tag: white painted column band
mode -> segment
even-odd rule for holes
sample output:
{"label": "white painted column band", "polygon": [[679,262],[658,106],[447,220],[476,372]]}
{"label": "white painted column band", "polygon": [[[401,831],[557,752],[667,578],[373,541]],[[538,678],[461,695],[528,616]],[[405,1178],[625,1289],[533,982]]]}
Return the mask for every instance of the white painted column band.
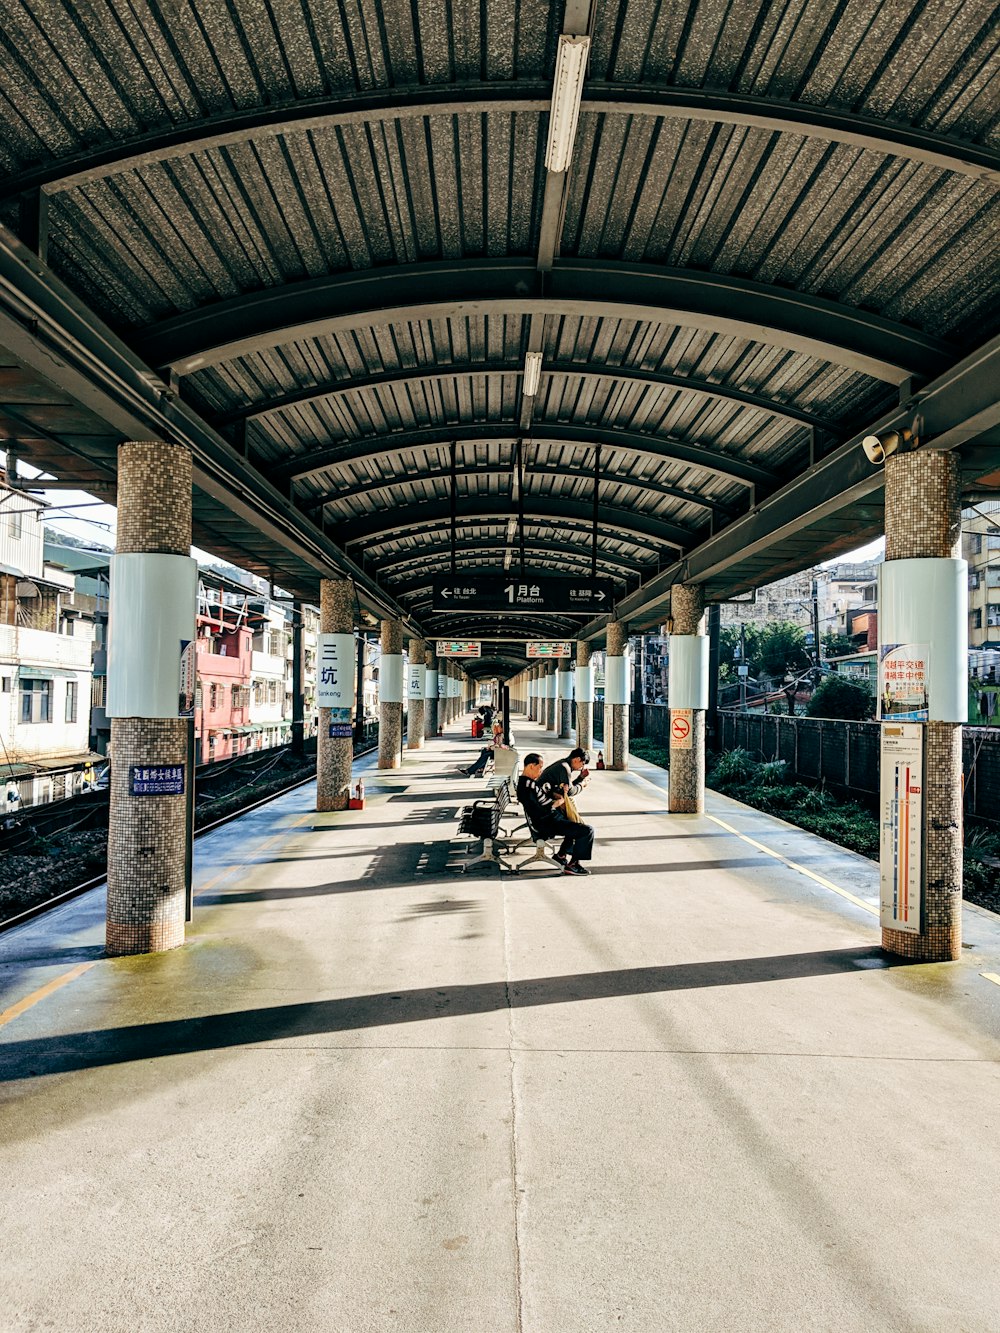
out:
{"label": "white painted column band", "polygon": [[379,690],[378,694],[380,703],[401,703],[403,699],[403,659],[401,654],[383,654],[381,658],[379,680]]}
{"label": "white painted column band", "polygon": [[708,708],[709,664],[709,641],[707,635],[670,635],[668,642],[669,661],[668,670],[668,703],[671,708],[687,708],[704,710]]}
{"label": "white painted column band", "polygon": [[605,694],[604,699],[605,705],[620,706],[625,706],[629,704],[629,684],[628,657],[608,654],[606,658],[605,673]]}
{"label": "white painted column band", "polygon": [[592,665],[586,666],[576,666],[575,672],[576,703],[592,703],[594,699],[594,682]]}
{"label": "white painted column band", "polygon": [[556,698],[557,684],[556,673],[551,673],[545,676],[545,698],[554,700]]}
{"label": "white painted column band", "polygon": [[110,604],[107,715],[117,718],[176,718],[186,714],[181,705],[182,652],[193,653],[197,596],[197,563],[192,557],[157,553],[113,554],[110,564]]}
{"label": "white painted column band", "polygon": [[557,691],[558,689],[558,697],[563,700],[572,700],[573,696],[573,671],[568,668],[564,669],[560,669],[557,674],[558,678]]}
{"label": "white painted column band", "polygon": [[950,558],[921,558],[917,559],[888,560],[878,567],[879,650],[886,646],[900,644],[926,645],[928,649],[927,675],[928,721],[965,723],[968,719],[967,667],[965,657],[968,609],[968,568],[966,560]]}

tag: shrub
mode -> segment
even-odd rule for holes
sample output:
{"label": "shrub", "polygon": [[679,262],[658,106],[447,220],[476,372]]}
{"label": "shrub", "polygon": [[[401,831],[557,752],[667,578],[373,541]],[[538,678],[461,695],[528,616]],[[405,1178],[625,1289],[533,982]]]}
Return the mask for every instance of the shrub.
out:
{"label": "shrub", "polygon": [[870,720],[874,713],[875,701],[866,684],[835,673],[825,677],[814,692],[806,708],[806,715],[810,717],[847,720]]}
{"label": "shrub", "polygon": [[748,751],[738,747],[720,755],[712,771],[712,785],[719,787],[751,782],[755,775],[755,771],[758,766]]}

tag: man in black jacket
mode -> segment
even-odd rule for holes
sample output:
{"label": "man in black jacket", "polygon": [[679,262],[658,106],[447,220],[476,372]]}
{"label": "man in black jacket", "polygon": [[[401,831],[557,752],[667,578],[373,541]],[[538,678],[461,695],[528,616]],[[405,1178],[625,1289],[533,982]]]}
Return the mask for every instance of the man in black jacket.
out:
{"label": "man in black jacket", "polygon": [[554,794],[540,782],[543,766],[541,754],[531,753],[526,755],[522,765],[522,774],[518,781],[517,796],[530,827],[543,837],[562,837],[562,844],[555,858],[564,865],[564,873],[575,875],[586,875],[590,873],[580,862],[591,858],[595,833],[591,826],[569,820],[561,810],[565,797],[561,794]]}

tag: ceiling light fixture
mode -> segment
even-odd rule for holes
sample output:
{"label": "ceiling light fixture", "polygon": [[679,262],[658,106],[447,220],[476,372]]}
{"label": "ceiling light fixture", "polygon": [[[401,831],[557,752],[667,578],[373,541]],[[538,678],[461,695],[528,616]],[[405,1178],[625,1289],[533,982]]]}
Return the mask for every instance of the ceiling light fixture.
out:
{"label": "ceiling light fixture", "polygon": [[525,356],[523,391],[524,396],[531,397],[536,394],[539,384],[543,355],[541,351],[528,351]]}
{"label": "ceiling light fixture", "polygon": [[562,34],[559,38],[553,94],[550,112],[549,131],[545,162],[546,167],[553,172],[565,172],[569,166],[578,123],[590,43],[590,37]]}

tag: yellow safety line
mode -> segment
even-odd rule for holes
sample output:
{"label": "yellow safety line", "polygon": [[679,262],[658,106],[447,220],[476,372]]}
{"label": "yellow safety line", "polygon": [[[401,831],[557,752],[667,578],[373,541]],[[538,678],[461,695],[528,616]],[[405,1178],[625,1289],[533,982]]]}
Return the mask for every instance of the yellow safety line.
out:
{"label": "yellow safety line", "polygon": [[[705,817],[750,845],[781,862],[790,868],[810,878],[822,886],[838,894],[876,917],[880,915],[879,909],[813,871],[797,863],[741,832],[716,816],[706,813]],[[661,789],[640,774],[634,773],[629,775],[647,784],[662,798],[663,794]]]}
{"label": "yellow safety line", "polygon": [[[86,962],[74,968],[40,988],[0,1014],[0,1027],[9,1023],[48,996],[75,979],[94,966],[94,962]],[[198,888],[195,892],[197,896],[247,863],[243,862],[238,865],[232,865],[217,874]],[[257,844],[254,854],[258,853],[269,845],[287,836],[291,832],[288,827]],[[312,815],[303,815],[294,821],[293,828],[305,822]]]}
{"label": "yellow safety line", "polygon": [[1000,986],[1000,975],[988,972],[982,972],[981,976],[999,986]]}
{"label": "yellow safety line", "polygon": [[0,1014],[0,1027],[5,1025],[32,1007],[47,996],[75,979],[94,966],[94,962],[87,962],[77,966],[34,992]]}

